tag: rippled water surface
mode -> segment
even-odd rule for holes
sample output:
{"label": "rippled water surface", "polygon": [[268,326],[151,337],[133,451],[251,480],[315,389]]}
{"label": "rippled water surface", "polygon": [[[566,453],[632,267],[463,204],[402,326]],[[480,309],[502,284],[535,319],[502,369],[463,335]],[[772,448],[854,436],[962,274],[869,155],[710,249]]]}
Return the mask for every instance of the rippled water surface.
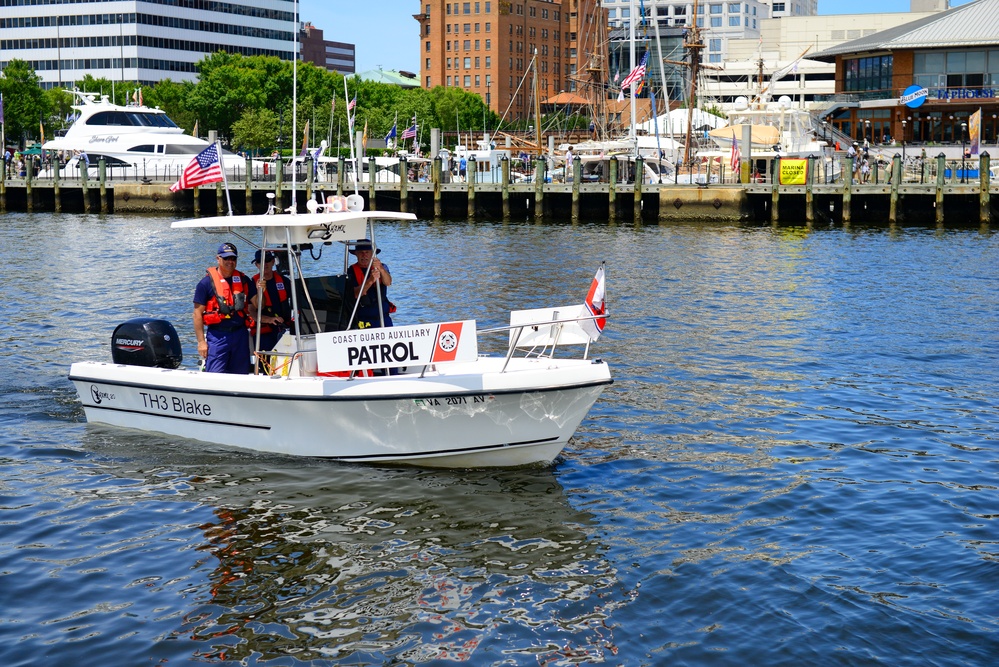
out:
{"label": "rippled water surface", "polygon": [[257,455],[180,439],[87,425],[66,374],[72,360],[107,359],[114,325],[137,315],[170,319],[181,333],[188,361],[197,358],[189,320],[193,289],[222,239],[201,231],[171,231],[165,218],[8,214],[0,216],[6,319],[0,356],[0,665],[266,664],[685,665],[989,665],[999,656],[999,456],[997,450],[999,367],[999,237],[978,230],[592,226],[413,223],[381,228],[379,240],[395,278],[397,325],[473,316],[481,327],[504,324],[510,309],[580,302],[599,260],[607,260],[611,322],[593,351],[611,364],[615,378],[556,465],[540,469],[451,471],[356,466]]}

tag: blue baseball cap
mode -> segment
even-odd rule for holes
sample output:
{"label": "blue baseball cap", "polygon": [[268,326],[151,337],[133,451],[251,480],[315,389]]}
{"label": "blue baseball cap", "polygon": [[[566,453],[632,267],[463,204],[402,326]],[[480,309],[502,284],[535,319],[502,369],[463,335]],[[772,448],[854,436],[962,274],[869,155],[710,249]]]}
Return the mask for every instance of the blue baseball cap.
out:
{"label": "blue baseball cap", "polygon": [[[254,255],[253,264],[260,264],[261,254],[261,250],[257,249]],[[274,261],[275,257],[274,253],[270,251],[267,251],[265,256],[267,261]]]}
{"label": "blue baseball cap", "polygon": [[238,253],[237,249],[235,245],[231,243],[224,243],[219,246],[217,254],[220,257],[238,257]]}

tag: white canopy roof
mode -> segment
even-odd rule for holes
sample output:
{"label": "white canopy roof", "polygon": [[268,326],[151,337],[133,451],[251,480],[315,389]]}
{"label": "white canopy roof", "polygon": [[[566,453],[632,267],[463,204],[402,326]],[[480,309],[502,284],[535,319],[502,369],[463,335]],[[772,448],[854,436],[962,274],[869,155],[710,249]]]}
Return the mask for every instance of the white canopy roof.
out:
{"label": "white canopy roof", "polygon": [[[672,110],[667,114],[662,114],[655,119],[655,124],[652,119],[636,126],[636,130],[641,130],[651,134],[655,134],[657,122],[660,135],[667,134],[671,131],[675,134],[685,134],[687,129],[689,109],[680,108]],[[727,125],[727,120],[720,117],[695,108],[693,112],[693,121],[692,125],[695,130],[706,125],[713,129]]]}
{"label": "white canopy roof", "polygon": [[265,238],[268,244],[286,244],[288,236],[284,229],[289,228],[291,243],[300,243],[355,240],[366,237],[368,222],[378,220],[416,220],[415,214],[384,211],[345,211],[301,214],[218,216],[176,221],[170,225],[174,228],[261,228],[266,230]]}

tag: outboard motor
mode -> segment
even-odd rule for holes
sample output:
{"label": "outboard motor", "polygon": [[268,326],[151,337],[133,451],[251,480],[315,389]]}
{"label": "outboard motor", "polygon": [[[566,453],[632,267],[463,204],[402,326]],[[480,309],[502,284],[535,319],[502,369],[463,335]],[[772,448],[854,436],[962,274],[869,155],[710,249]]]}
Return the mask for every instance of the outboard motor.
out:
{"label": "outboard motor", "polygon": [[174,369],[179,367],[183,359],[181,344],[175,328],[169,321],[146,318],[137,318],[125,322],[117,326],[112,336],[111,347],[113,363],[119,364]]}

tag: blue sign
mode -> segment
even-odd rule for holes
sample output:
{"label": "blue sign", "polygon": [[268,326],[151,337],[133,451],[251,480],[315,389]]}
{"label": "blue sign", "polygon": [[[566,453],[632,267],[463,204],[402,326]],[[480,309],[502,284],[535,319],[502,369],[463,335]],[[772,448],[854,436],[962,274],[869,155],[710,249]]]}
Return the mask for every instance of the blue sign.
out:
{"label": "blue sign", "polygon": [[928,89],[924,87],[916,85],[911,85],[902,92],[899,102],[911,108],[916,108],[922,105],[925,101],[928,95]]}

